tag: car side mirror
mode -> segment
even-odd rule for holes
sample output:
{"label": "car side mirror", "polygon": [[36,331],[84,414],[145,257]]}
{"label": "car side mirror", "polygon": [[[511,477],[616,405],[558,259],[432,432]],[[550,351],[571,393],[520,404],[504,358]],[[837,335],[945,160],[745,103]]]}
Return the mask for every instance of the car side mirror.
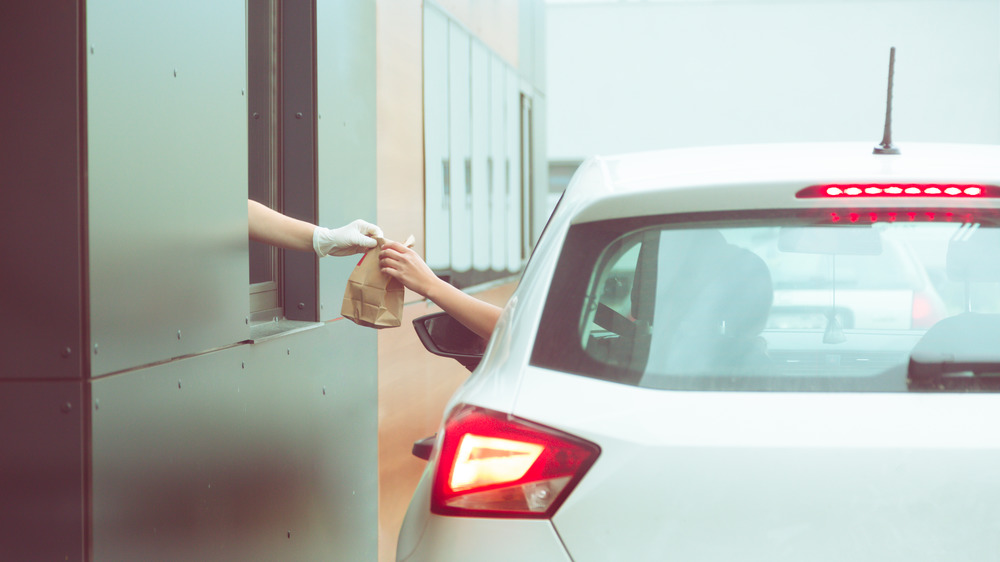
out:
{"label": "car side mirror", "polygon": [[475,369],[478,365],[485,349],[486,341],[446,313],[441,312],[420,317],[413,320],[414,328],[421,342],[428,351],[436,355],[454,359],[471,371]]}

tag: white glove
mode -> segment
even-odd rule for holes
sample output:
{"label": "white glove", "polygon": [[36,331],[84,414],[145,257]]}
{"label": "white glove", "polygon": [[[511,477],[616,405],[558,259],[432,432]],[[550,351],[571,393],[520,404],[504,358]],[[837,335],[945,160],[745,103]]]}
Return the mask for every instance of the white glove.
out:
{"label": "white glove", "polygon": [[336,229],[329,229],[318,225],[313,231],[313,248],[320,258],[328,255],[343,256],[364,252],[378,245],[374,237],[383,238],[383,231],[377,226],[359,219],[354,221],[347,225]]}

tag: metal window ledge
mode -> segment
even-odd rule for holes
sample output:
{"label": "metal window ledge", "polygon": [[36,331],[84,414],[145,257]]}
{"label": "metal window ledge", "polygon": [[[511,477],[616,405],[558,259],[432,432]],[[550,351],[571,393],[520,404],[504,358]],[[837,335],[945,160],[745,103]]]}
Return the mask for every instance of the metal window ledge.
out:
{"label": "metal window ledge", "polygon": [[321,322],[314,322],[298,321],[283,319],[276,319],[272,321],[253,324],[250,327],[250,337],[249,342],[254,344],[316,328],[325,325]]}

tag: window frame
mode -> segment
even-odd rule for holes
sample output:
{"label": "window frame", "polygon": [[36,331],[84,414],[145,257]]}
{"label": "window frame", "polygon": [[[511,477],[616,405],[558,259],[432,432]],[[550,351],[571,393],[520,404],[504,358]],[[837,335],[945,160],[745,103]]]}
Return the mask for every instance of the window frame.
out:
{"label": "window frame", "polygon": [[[249,183],[258,182],[266,184],[267,189],[257,189],[258,201],[284,214],[313,224],[317,223],[318,193],[318,133],[316,47],[316,5],[314,0],[248,0],[247,52],[248,56],[248,127],[252,128],[255,121],[262,121],[270,127],[262,145],[270,165],[267,178],[253,175],[254,146],[249,146],[251,173]],[[251,315],[247,322],[257,323],[282,319],[315,322],[319,320],[319,274],[317,257],[312,253],[271,249],[270,266],[275,273],[272,280],[250,284]],[[251,45],[262,28],[255,25],[257,17],[267,16],[267,60],[263,67],[268,75],[268,91],[265,97],[268,114],[255,119],[254,112],[261,113],[257,83],[249,79],[250,69],[261,71],[251,59]],[[248,184],[248,197],[253,188]]]}
{"label": "window frame", "polygon": [[[281,67],[279,63],[281,47],[281,34],[279,14],[281,0],[247,0],[247,37],[248,177],[248,197],[281,213],[281,146],[280,142],[281,120]],[[284,315],[281,290],[282,278],[283,252],[277,248],[251,239],[249,243],[250,275],[249,321],[254,323],[271,320]],[[259,277],[255,280],[255,270],[263,274]]]}
{"label": "window frame", "polygon": [[[759,225],[768,222],[772,224],[829,225],[829,208],[811,209],[783,209],[665,214],[615,219],[575,224],[570,227],[560,253],[542,312],[529,363],[534,366],[590,378],[637,386],[645,374],[645,358],[639,368],[609,364],[589,355],[581,338],[581,322],[588,320],[585,303],[591,292],[601,264],[614,254],[613,246],[646,230],[660,230],[681,224],[695,228],[728,228]],[[704,378],[719,380],[705,385],[693,384],[684,376],[673,377],[669,387],[642,387],[651,390],[731,391],[748,390],[782,392],[794,390],[790,384],[768,386],[769,380],[802,382],[796,391],[817,392],[898,392],[887,379],[857,382],[844,377],[817,377],[811,380],[776,376],[744,379],[721,376]],[[967,212],[975,215],[978,222],[997,228],[1000,223],[1000,212],[994,209],[962,208],[954,209],[956,216]],[[584,248],[601,248],[595,252],[580,252]],[[568,324],[578,329],[566,329]]]}

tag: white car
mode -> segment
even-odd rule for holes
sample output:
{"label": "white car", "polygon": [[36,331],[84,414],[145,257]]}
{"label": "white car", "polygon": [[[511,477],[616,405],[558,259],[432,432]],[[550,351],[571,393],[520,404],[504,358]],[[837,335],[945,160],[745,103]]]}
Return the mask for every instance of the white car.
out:
{"label": "white car", "polygon": [[[588,160],[572,179],[472,375],[453,397],[436,437],[422,448],[429,461],[398,537],[398,561],[706,560],[721,561],[997,560],[1000,555],[1000,226],[1000,147],[904,144],[899,155],[873,154],[871,144],[816,144],[681,149]],[[480,353],[464,344],[449,316],[420,318],[417,328],[430,350],[475,365]],[[933,297],[934,320],[872,323],[847,322],[839,312],[853,290],[857,307],[877,309],[885,317],[914,319],[914,285]],[[801,310],[779,299],[782,280],[795,279],[795,292],[812,296]]]}

